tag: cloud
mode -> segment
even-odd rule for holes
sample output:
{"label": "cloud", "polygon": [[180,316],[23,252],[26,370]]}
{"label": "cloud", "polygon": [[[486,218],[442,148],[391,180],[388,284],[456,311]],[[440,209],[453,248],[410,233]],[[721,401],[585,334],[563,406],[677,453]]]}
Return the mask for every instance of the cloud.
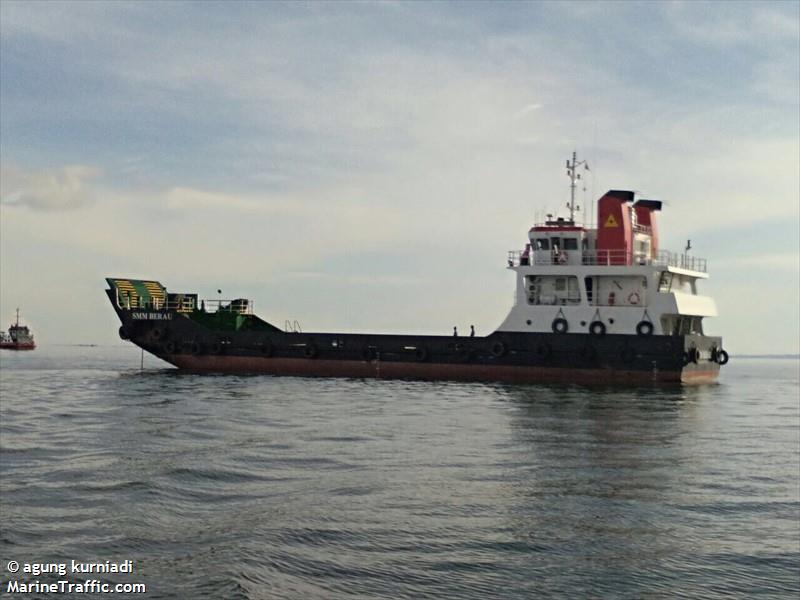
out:
{"label": "cloud", "polygon": [[6,205],[24,207],[37,211],[62,211],[75,210],[91,204],[95,199],[92,181],[100,175],[100,170],[92,167],[74,165],[60,168],[34,171],[25,171],[13,166],[0,167],[0,202]]}
{"label": "cloud", "polygon": [[531,113],[541,108],[542,108],[542,104],[536,103],[532,103],[525,106],[514,114],[513,117],[515,119],[519,119],[526,116]]}
{"label": "cloud", "polygon": [[263,212],[264,205],[252,199],[243,198],[237,195],[216,193],[197,189],[182,187],[174,187],[163,194],[164,205],[167,209],[175,211],[191,211],[214,210],[232,211],[248,213],[255,212]]}
{"label": "cloud", "polygon": [[741,45],[764,47],[763,37],[788,39],[794,41],[800,33],[797,17],[796,4],[786,3],[781,7],[781,3],[739,3],[729,6],[729,10],[720,11],[714,2],[683,2],[661,3],[658,8],[665,16],[676,34],[687,39],[707,45],[726,47]]}
{"label": "cloud", "polygon": [[425,282],[421,277],[388,274],[348,275],[342,275],[333,273],[306,271],[287,272],[287,277],[293,278],[314,280],[315,285],[325,285],[334,282],[338,284],[366,286],[389,286],[400,287],[414,285],[418,285]]}
{"label": "cloud", "polygon": [[796,280],[800,271],[800,254],[784,252],[782,253],[775,253],[763,254],[739,257],[718,260],[714,262],[715,267],[724,268],[742,269],[746,270],[755,269],[774,271],[785,271],[793,275],[794,280]]}
{"label": "cloud", "polygon": [[[575,150],[593,166],[582,205],[611,188],[637,189],[670,202],[661,218],[664,247],[682,248],[685,238],[745,223],[774,238],[764,219],[797,221],[797,19],[772,5],[663,4],[507,4],[499,6],[431,4],[207,4],[198,12],[176,3],[153,8],[142,4],[4,2],[2,155],[29,170],[3,168],[2,183],[4,271],[3,290],[21,289],[28,273],[65,272],[64,287],[112,273],[162,278],[169,286],[223,285],[263,294],[273,311],[306,315],[326,314],[331,327],[350,309],[354,329],[386,323],[399,332],[450,317],[462,324],[481,314],[484,331],[503,318],[514,282],[503,268],[505,251],[521,245],[535,214],[562,209],[569,193],[562,162]],[[717,237],[716,246],[698,244],[714,265],[734,247],[751,255],[784,251]],[[93,164],[36,171],[30,165]],[[792,268],[791,257],[771,258],[768,264]],[[373,299],[380,286],[387,289],[379,304]],[[607,35],[610,29],[628,32],[624,37]],[[74,263],[52,259],[76,254]]]}

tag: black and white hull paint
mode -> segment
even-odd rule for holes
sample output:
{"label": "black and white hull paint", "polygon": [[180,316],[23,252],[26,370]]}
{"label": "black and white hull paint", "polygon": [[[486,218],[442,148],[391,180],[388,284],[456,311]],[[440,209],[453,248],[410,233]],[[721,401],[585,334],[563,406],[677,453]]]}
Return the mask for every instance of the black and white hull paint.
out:
{"label": "black and white hull paint", "polygon": [[721,347],[721,338],[695,335],[678,336],[609,334],[598,336],[586,333],[567,334],[549,333],[497,332],[485,337],[422,336],[320,333],[295,333],[260,327],[239,331],[218,330],[199,324],[181,313],[173,312],[170,319],[134,320],[126,308],[116,308],[121,321],[120,335],[150,353],[183,370],[195,372],[230,373],[254,373],[302,376],[517,382],[633,383],[666,382],[704,383],[714,381],[719,373],[719,359],[714,352]]}
{"label": "black and white hull paint", "polygon": [[[477,381],[606,383],[668,382],[713,383],[728,358],[720,337],[703,335],[703,318],[716,316],[714,299],[698,294],[698,282],[708,277],[705,260],[688,255],[659,250],[656,217],[661,201],[635,199],[632,191],[610,190],[598,202],[598,227],[590,228],[575,224],[573,202],[569,219],[548,220],[531,228],[524,249],[509,252],[506,267],[516,273],[515,305],[495,332],[484,337],[319,333],[282,330],[254,315],[250,300],[198,300],[197,294],[169,293],[160,282],[108,277],[108,296],[121,322],[120,336],[180,369],[196,372],[235,373],[332,377],[440,379]],[[567,168],[575,183],[577,162],[575,155]]]}

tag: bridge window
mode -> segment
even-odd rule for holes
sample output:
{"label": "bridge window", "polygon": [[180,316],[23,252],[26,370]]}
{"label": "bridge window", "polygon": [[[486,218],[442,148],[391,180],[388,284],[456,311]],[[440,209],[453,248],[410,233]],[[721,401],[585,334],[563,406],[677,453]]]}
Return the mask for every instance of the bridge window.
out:
{"label": "bridge window", "polygon": [[563,305],[580,303],[580,293],[577,277],[571,276],[567,277],[543,276],[528,276],[526,280],[526,290],[528,303],[534,305]]}
{"label": "bridge window", "polygon": [[666,315],[661,317],[662,329],[665,335],[703,335],[702,317],[682,315]]}
{"label": "bridge window", "polygon": [[666,293],[670,291],[671,284],[672,280],[672,273],[668,271],[663,271],[660,276],[658,292],[662,293]]}

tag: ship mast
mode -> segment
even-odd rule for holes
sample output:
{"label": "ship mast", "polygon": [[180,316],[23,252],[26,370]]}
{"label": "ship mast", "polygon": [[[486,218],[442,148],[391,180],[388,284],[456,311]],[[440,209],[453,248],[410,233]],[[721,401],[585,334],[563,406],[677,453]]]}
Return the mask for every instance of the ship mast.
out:
{"label": "ship mast", "polygon": [[580,207],[576,207],[575,200],[575,192],[577,185],[577,181],[581,179],[581,174],[576,172],[577,168],[582,165],[586,171],[590,170],[586,160],[578,161],[576,152],[572,152],[572,162],[568,159],[566,163],[567,174],[570,178],[571,182],[570,186],[571,192],[570,202],[568,203],[568,207],[570,210],[570,220],[574,225],[574,212]]}

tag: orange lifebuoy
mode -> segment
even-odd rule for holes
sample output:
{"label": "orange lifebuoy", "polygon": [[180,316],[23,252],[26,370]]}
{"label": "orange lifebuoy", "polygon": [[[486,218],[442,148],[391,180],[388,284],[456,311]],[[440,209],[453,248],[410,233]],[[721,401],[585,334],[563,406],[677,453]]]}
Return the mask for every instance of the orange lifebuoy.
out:
{"label": "orange lifebuoy", "polygon": [[559,253],[558,260],[559,264],[566,264],[568,261],[568,254],[564,251],[563,251]]}
{"label": "orange lifebuoy", "polygon": [[639,303],[641,299],[641,298],[638,292],[632,292],[628,297],[628,303],[634,305],[640,304]]}

